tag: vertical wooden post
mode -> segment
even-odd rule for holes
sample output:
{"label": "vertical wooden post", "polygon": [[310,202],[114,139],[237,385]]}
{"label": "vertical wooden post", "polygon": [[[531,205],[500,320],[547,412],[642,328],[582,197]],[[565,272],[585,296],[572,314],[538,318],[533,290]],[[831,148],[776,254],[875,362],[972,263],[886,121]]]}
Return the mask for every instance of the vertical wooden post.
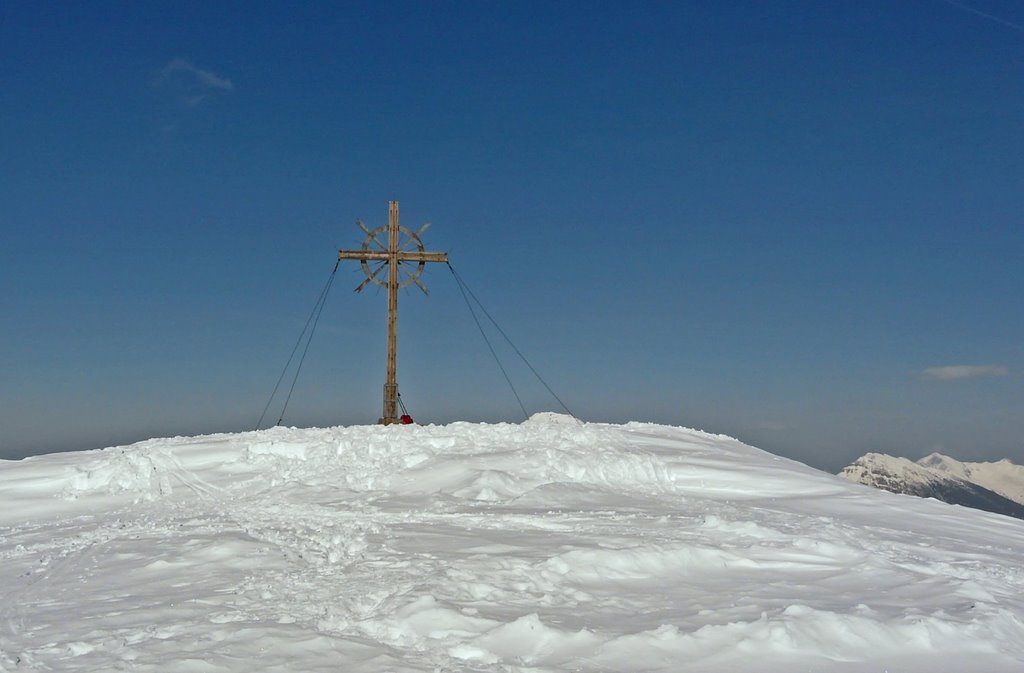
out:
{"label": "vertical wooden post", "polygon": [[399,275],[398,271],[399,233],[399,205],[397,201],[389,201],[388,257],[388,307],[387,326],[388,330],[387,345],[387,372],[384,393],[383,415],[380,422],[386,425],[398,422],[397,411],[398,390],[396,376],[397,334],[397,312]]}

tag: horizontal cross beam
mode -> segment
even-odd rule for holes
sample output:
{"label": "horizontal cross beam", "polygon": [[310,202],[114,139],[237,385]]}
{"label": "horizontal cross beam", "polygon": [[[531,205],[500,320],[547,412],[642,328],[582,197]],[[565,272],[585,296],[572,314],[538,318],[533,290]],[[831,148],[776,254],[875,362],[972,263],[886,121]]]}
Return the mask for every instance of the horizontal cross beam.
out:
{"label": "horizontal cross beam", "polygon": [[395,253],[384,251],[354,250],[339,250],[338,259],[345,260],[389,261],[393,257],[399,261],[428,262],[448,262],[448,254],[444,252],[399,251]]}

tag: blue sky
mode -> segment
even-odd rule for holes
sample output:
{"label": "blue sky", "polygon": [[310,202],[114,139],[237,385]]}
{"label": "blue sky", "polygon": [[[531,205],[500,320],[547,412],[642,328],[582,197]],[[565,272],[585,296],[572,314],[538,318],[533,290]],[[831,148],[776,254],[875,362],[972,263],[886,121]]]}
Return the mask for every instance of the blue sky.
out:
{"label": "blue sky", "polygon": [[[570,408],[588,421],[652,420],[730,434],[768,450],[833,470],[871,449],[917,458],[937,449],[964,459],[1024,458],[1024,308],[1020,298],[1024,270],[1024,7],[1005,0],[895,2],[495,3],[5,3],[0,9],[0,312],[0,457],[103,446],[157,436],[252,429],[340,247],[358,247],[364,235],[353,223],[384,224],[389,200],[400,200],[403,225],[430,223],[427,248],[450,252],[453,265]],[[521,415],[445,267],[425,274],[431,296],[405,292],[400,299],[399,384],[410,410],[420,422],[519,420]],[[384,293],[351,293],[363,277],[357,264],[340,268],[285,421],[292,426],[374,422],[379,415],[384,369]],[[530,412],[558,407],[507,350],[499,350]]]}

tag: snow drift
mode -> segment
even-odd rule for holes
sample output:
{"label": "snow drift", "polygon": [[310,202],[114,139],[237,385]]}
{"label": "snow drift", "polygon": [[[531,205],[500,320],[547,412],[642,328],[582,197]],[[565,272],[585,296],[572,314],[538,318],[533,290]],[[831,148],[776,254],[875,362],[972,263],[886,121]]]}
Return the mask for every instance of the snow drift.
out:
{"label": "snow drift", "polygon": [[242,434],[152,440],[125,447],[0,462],[0,670],[269,671],[876,671],[1020,671],[1024,666],[1024,522],[932,501],[903,497],[860,486],[717,435],[651,424],[601,425],[544,413],[520,425],[376,426],[318,429],[281,428]]}

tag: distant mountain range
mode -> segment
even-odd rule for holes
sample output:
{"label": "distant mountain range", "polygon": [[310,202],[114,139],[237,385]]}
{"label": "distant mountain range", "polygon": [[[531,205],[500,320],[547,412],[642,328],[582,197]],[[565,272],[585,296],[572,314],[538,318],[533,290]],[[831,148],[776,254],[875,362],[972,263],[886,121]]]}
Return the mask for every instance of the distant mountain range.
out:
{"label": "distant mountain range", "polygon": [[852,482],[868,485],[895,493],[934,498],[945,502],[1024,519],[1024,467],[1005,460],[988,463],[962,462],[940,454],[934,453],[916,462],[906,459],[878,453],[868,453],[841,471],[840,476]]}

